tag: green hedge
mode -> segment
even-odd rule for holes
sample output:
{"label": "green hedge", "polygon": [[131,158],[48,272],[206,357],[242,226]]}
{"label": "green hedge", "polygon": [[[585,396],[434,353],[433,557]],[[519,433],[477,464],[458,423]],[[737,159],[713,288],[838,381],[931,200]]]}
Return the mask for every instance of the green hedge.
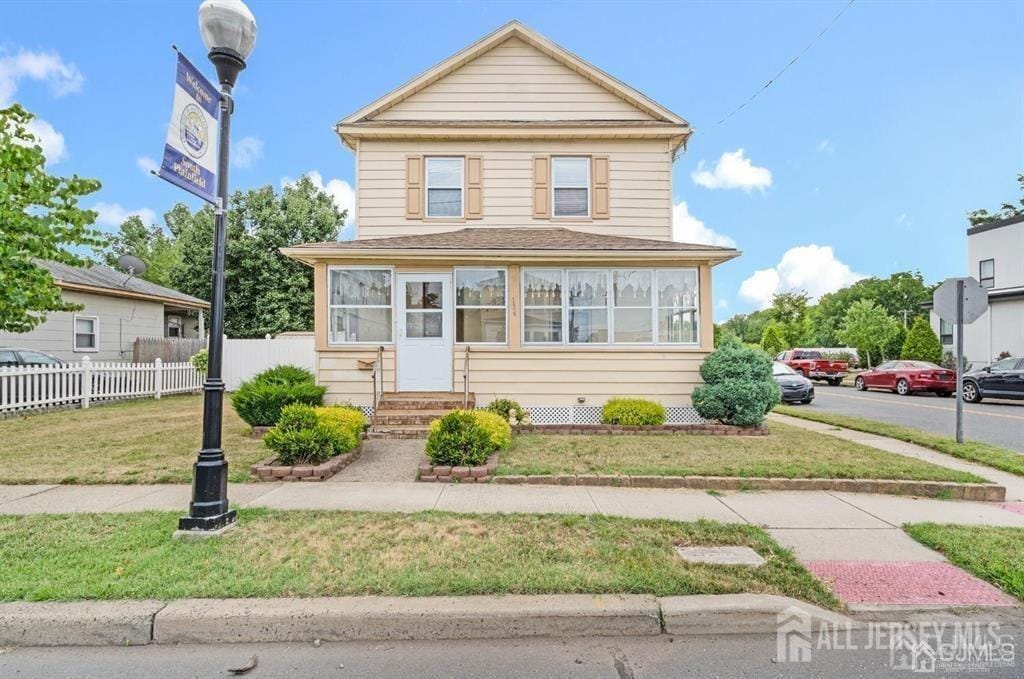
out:
{"label": "green hedge", "polygon": [[306,464],[317,464],[333,457],[350,451],[359,444],[366,421],[361,412],[339,407],[315,408],[298,402],[283,406],[278,424],[268,432],[264,439],[265,445],[277,454],[277,463],[285,465]]}
{"label": "green hedge", "polygon": [[515,424],[520,424],[524,421],[526,414],[525,410],[516,401],[509,399],[495,399],[486,406],[486,410],[502,417],[505,421],[510,422],[514,415]]}
{"label": "green hedge", "polygon": [[283,408],[289,404],[298,403],[310,406],[318,406],[322,405],[326,387],[315,385],[313,373],[295,366],[283,365],[268,370],[243,383],[232,395],[232,404],[241,418],[251,426],[272,426],[278,423]]}
{"label": "green hedge", "polygon": [[499,415],[481,410],[456,410],[431,423],[426,445],[426,453],[431,462],[436,465],[467,466],[483,465],[491,453],[507,447],[511,441],[511,425]]}
{"label": "green hedge", "polygon": [[755,426],[762,422],[766,414],[781,401],[781,392],[772,375],[772,360],[764,351],[745,347],[737,340],[729,338],[705,360],[699,371],[706,384],[695,387],[692,397],[693,404],[699,415],[706,419],[739,426]]}
{"label": "green hedge", "polygon": [[657,402],[636,398],[613,398],[606,402],[602,410],[602,423],[606,424],[632,426],[653,425],[663,425],[667,416],[664,406]]}

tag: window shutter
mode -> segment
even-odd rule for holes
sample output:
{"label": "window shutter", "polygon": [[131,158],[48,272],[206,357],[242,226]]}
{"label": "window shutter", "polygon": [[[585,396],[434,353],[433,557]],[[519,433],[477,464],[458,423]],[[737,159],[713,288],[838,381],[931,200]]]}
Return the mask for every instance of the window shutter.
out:
{"label": "window shutter", "polygon": [[592,197],[591,215],[593,219],[609,219],[609,209],[610,198],[609,193],[609,157],[605,155],[594,155],[591,159]]}
{"label": "window shutter", "polygon": [[550,157],[546,155],[533,157],[533,219],[549,219],[551,215],[550,196]]}
{"label": "window shutter", "polygon": [[466,209],[466,219],[483,219],[482,194],[482,156],[465,156]]}
{"label": "window shutter", "polygon": [[422,219],[424,208],[424,195],[423,156],[406,156],[406,185],[405,189],[406,219]]}

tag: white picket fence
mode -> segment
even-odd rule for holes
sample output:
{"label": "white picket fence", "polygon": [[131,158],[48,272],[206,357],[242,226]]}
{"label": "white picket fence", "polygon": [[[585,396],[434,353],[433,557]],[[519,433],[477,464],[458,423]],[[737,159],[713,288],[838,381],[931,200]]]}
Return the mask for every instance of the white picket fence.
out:
{"label": "white picket fence", "polygon": [[269,335],[262,339],[225,339],[222,368],[222,374],[227,391],[233,391],[244,381],[267,369],[286,364],[298,366],[315,372],[315,353],[314,338],[312,333],[279,334],[276,338]]}
{"label": "white picket fence", "polygon": [[202,388],[203,376],[189,363],[163,363],[160,358],[151,363],[94,362],[86,356],[82,362],[62,365],[0,367],[0,414],[27,410],[79,405],[83,409],[95,402],[152,397],[158,399],[163,395],[198,391]]}

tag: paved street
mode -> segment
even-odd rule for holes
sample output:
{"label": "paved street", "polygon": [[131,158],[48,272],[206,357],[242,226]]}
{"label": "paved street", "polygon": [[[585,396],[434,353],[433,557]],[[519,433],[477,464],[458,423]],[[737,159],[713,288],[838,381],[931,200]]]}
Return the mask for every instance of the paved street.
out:
{"label": "paved street", "polygon": [[[815,402],[804,408],[872,419],[912,427],[939,434],[953,436],[955,432],[955,400],[926,394],[903,397],[891,393],[878,391],[859,392],[851,388],[817,385]],[[965,404],[965,438],[983,441],[1024,453],[1024,402],[986,400],[979,404]]]}
{"label": "paved street", "polygon": [[[840,634],[839,642],[857,649],[812,650],[809,662],[775,663],[776,635],[722,635],[715,637],[639,637],[415,642],[360,642],[312,644],[249,644],[189,646],[16,648],[0,656],[0,676],[28,679],[59,677],[118,679],[149,677],[201,679],[230,676],[226,670],[244,665],[256,654],[259,666],[244,676],[248,678],[297,677],[344,679],[394,677],[497,679],[503,677],[564,677],[624,679],[727,676],[732,677],[904,677],[917,675],[907,670],[893,670],[889,650],[857,650],[869,645],[867,632],[854,631],[849,638]],[[1014,636],[1017,662],[991,669],[982,675],[942,670],[940,676],[1020,677],[1023,628],[1002,616],[1000,633]]]}

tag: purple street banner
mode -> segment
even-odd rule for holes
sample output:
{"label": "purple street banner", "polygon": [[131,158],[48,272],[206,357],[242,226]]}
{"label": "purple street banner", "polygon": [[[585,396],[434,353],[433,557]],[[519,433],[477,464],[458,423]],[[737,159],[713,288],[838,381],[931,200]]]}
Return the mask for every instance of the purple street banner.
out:
{"label": "purple street banner", "polygon": [[161,166],[157,175],[173,184],[211,203],[216,204],[217,132],[220,96],[217,90],[189,61],[184,55],[177,52],[177,72],[172,114]]}

